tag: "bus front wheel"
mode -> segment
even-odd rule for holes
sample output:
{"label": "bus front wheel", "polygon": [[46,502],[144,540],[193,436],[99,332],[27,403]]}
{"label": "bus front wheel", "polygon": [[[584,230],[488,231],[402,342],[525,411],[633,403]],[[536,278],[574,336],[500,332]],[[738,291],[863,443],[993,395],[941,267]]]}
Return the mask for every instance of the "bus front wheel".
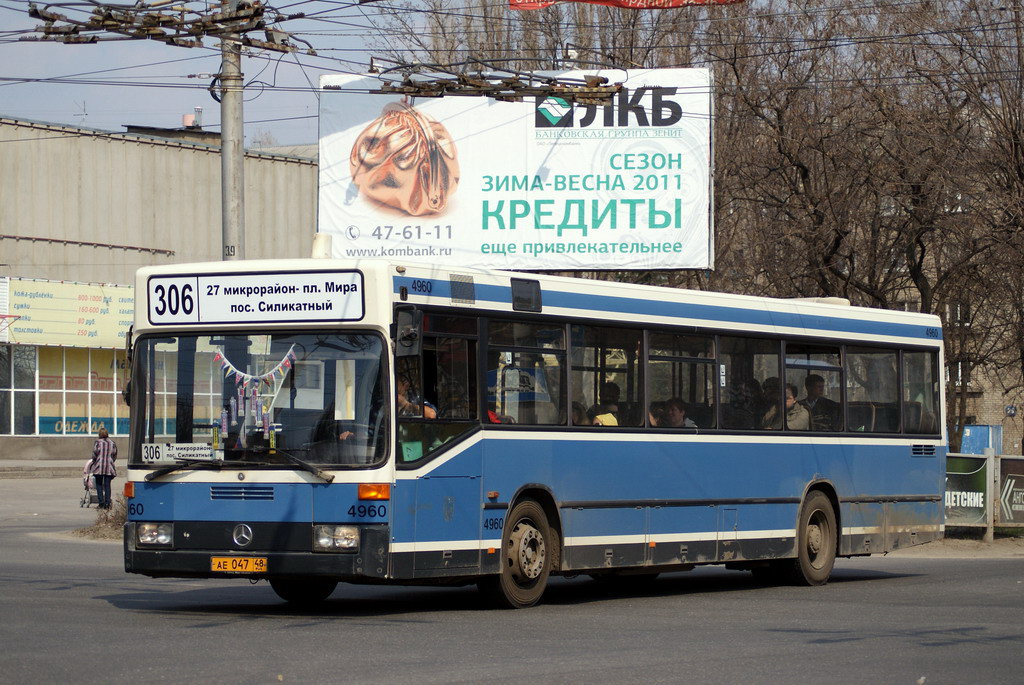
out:
{"label": "bus front wheel", "polygon": [[551,568],[552,557],[558,553],[552,546],[556,544],[543,509],[539,503],[533,500],[523,500],[514,507],[506,518],[506,524],[503,532],[499,574],[483,577],[478,583],[479,590],[493,603],[504,608],[525,608],[537,603],[545,591]]}
{"label": "bus front wheel", "polygon": [[828,582],[836,557],[837,538],[836,517],[831,501],[823,492],[815,490],[810,492],[801,509],[798,532],[798,557],[794,566],[793,580],[800,584],[811,585],[822,585]]}
{"label": "bus front wheel", "polygon": [[271,578],[269,582],[272,588],[280,598],[292,604],[300,606],[311,606],[323,601],[335,590],[338,582],[330,580],[310,578],[306,579]]}

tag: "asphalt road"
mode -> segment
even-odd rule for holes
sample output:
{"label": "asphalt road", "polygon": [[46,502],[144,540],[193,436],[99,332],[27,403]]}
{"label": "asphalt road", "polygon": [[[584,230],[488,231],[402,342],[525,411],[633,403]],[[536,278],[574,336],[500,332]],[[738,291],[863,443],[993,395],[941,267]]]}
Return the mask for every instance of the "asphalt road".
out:
{"label": "asphalt road", "polygon": [[876,557],[839,561],[832,582],[822,588],[758,587],[747,573],[711,568],[664,576],[638,590],[613,590],[587,579],[555,579],[542,605],[528,610],[500,611],[480,608],[475,589],[341,586],[318,611],[297,611],[280,602],[266,583],[251,585],[246,580],[157,580],[123,574],[120,543],[77,540],[64,532],[91,523],[95,512],[78,508],[79,479],[0,480],[0,683],[245,683],[309,682],[666,683],[1021,683],[1024,676],[1024,559]]}

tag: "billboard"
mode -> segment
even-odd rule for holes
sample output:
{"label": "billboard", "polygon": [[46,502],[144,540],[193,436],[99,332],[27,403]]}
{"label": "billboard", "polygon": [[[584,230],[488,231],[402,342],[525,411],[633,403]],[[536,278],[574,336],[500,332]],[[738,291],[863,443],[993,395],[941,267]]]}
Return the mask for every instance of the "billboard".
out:
{"label": "billboard", "polygon": [[1024,459],[1000,456],[1000,474],[1001,480],[999,494],[998,519],[1001,525],[1024,526]]}
{"label": "billboard", "polygon": [[[442,265],[544,270],[605,269],[704,269],[712,267],[711,75],[708,69],[608,71],[608,80],[623,83],[608,105],[575,106],[556,96],[532,96],[521,102],[503,102],[481,97],[414,98],[366,93],[382,85],[378,78],[334,75],[321,77],[320,129],[319,231],[333,235],[334,257],[341,259],[388,258]],[[558,77],[582,79],[583,72],[564,72]]]}
{"label": "billboard", "polygon": [[977,457],[954,455],[948,455],[946,468],[945,503],[945,522],[947,526],[985,526],[987,509],[986,496],[988,472],[986,457]]}

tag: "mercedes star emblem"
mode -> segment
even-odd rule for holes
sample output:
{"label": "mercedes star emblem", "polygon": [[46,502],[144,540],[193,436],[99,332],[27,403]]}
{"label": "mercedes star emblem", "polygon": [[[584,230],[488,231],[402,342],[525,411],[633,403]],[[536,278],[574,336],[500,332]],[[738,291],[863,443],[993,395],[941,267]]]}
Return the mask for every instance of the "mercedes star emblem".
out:
{"label": "mercedes star emblem", "polygon": [[237,524],[233,530],[233,541],[240,547],[246,547],[253,541],[253,532],[250,526],[246,524]]}

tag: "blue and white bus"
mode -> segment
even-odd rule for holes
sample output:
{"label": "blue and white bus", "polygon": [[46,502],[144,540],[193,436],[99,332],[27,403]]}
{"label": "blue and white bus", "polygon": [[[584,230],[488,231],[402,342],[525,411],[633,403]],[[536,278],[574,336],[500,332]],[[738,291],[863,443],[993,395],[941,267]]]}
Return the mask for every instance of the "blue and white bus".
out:
{"label": "blue and white bus", "polygon": [[585,574],[610,580],[722,564],[771,580],[817,585],[827,582],[836,558],[880,553],[942,537],[945,454],[941,326],[935,316],[853,307],[843,300],[773,299],[484,270],[315,259],[213,263],[144,268],[136,276],[137,310],[131,347],[131,431],[125,536],[125,570],[155,577],[236,577],[268,580],[279,596],[296,604],[321,601],[338,583],[475,584],[500,606],[523,607],[539,602],[550,576]]}

